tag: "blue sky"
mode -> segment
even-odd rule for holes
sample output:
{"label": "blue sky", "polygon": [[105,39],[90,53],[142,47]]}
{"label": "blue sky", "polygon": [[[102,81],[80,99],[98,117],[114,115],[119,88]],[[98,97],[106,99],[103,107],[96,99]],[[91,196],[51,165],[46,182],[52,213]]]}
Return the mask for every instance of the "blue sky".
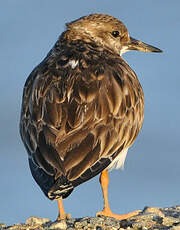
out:
{"label": "blue sky", "polygon": [[[129,52],[123,57],[136,72],[143,87],[145,95],[145,119],[143,128],[135,143],[128,153],[124,171],[116,170],[110,173],[110,183],[109,194],[112,210],[118,213],[124,213],[136,209],[141,209],[145,206],[170,206],[180,204],[180,185],[179,181],[180,169],[180,132],[180,82],[179,65],[180,13],[180,0],[170,1],[166,0],[148,1],[139,0],[135,1],[129,0],[124,1],[120,0],[63,1],[57,0],[33,0],[29,1],[19,0],[1,0],[0,5],[0,71],[1,75],[0,94],[0,171],[0,221],[9,224],[25,221],[29,216],[50,217],[53,221],[57,216],[57,204],[48,200],[43,194],[32,178],[28,165],[26,152],[20,138],[18,129],[23,86],[26,79],[32,70],[46,55],[64,29],[65,23],[91,13],[104,13],[112,15],[123,21],[127,27],[131,36],[162,49],[163,54],[151,53]],[[77,188],[64,202],[65,210],[71,213],[73,217],[92,216],[103,207],[103,202],[97,176]]]}

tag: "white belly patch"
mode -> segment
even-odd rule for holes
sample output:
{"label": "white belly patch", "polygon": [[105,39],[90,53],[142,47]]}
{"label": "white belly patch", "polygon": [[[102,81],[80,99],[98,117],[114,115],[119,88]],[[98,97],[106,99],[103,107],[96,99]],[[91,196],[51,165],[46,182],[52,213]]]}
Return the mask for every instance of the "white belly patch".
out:
{"label": "white belly patch", "polygon": [[127,155],[128,149],[127,147],[126,149],[122,150],[119,154],[111,163],[107,168],[110,172],[112,169],[117,169],[122,168],[123,170],[124,166],[124,163]]}

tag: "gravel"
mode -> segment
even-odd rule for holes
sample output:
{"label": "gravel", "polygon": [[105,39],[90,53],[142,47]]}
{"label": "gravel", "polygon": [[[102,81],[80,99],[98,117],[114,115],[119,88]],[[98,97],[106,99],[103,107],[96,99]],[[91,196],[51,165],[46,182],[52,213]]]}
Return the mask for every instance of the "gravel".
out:
{"label": "gravel", "polygon": [[180,230],[180,206],[176,206],[172,207],[166,208],[148,207],[145,207],[139,214],[128,219],[119,221],[113,218],[106,217],[102,216],[96,217],[71,218],[66,221],[52,221],[47,218],[29,217],[24,224],[15,224],[12,226],[7,226],[0,222],[0,230],[6,230],[4,229],[13,230],[121,230],[125,229],[129,230],[133,229],[138,230],[146,230],[148,229],[155,230],[159,229],[164,230],[169,229],[176,230]]}

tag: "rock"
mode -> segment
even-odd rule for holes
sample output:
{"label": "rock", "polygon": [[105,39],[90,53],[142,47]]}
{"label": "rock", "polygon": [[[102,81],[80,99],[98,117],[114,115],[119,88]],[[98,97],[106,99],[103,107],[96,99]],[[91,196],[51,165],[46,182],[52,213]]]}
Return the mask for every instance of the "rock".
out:
{"label": "rock", "polygon": [[51,220],[47,218],[42,218],[34,217],[30,217],[26,220],[26,224],[29,225],[41,225],[45,224],[49,222],[51,222]]}
{"label": "rock", "polygon": [[165,208],[145,207],[139,214],[128,219],[119,221],[115,219],[103,216],[97,217],[72,218],[65,221],[54,221],[54,222],[47,218],[31,217],[27,219],[25,224],[16,224],[12,226],[7,226],[0,222],[0,230],[6,230],[4,229],[13,230],[132,230],[130,229],[139,230],[167,230],[171,229],[174,230],[180,230],[180,206],[173,206],[175,207]]}
{"label": "rock", "polygon": [[0,230],[6,227],[6,225],[2,223],[0,223]]}
{"label": "rock", "polygon": [[50,225],[48,229],[51,230],[57,230],[55,229],[60,230],[58,229],[62,230],[66,230],[67,229],[67,225],[66,221],[57,221],[51,224]]}

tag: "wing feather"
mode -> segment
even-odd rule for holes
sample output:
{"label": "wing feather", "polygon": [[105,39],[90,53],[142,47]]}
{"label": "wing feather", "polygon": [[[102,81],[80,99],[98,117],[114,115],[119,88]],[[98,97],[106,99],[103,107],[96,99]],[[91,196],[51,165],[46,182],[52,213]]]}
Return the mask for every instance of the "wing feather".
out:
{"label": "wing feather", "polygon": [[[119,64],[110,65],[103,61],[95,65],[92,70],[89,66],[85,69],[67,67],[63,70],[56,69],[56,73],[47,67],[43,69],[42,64],[33,71],[26,83],[24,90],[21,120],[21,135],[30,156],[38,166],[44,170],[48,175],[52,176],[56,179],[64,176],[76,186],[96,175],[111,163],[111,162],[120,152],[123,148],[128,147],[132,144],[141,127],[143,119],[142,107],[143,101],[143,93],[135,74],[131,70],[129,66],[122,60],[114,62]],[[134,79],[133,81],[129,80],[129,73],[130,71]]]}

